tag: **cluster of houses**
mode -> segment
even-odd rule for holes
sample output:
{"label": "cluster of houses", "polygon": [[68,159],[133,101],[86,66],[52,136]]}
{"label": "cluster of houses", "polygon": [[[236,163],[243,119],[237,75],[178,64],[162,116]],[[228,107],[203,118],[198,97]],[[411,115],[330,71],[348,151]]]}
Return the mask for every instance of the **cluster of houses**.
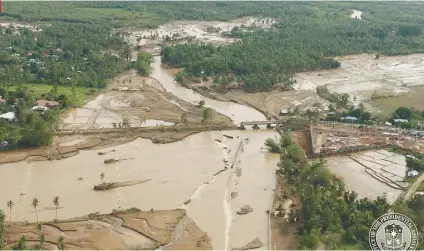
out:
{"label": "cluster of houses", "polygon": [[[49,109],[53,109],[59,106],[59,103],[55,101],[40,100],[36,100],[34,108],[33,106],[31,110],[43,113],[47,110]],[[10,122],[10,123],[17,122],[17,120],[15,112],[11,111],[13,112],[10,112],[4,113],[0,115],[0,120]],[[6,102],[0,95],[0,104]]]}

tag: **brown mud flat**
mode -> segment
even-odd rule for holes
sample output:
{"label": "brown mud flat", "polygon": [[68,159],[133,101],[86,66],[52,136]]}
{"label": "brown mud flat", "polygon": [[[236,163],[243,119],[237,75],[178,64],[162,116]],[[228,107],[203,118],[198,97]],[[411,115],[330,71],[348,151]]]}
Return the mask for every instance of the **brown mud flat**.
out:
{"label": "brown mud flat", "polygon": [[[273,215],[279,204],[286,200],[290,200],[297,205],[299,205],[297,198],[286,198],[283,195],[283,190],[288,191],[290,186],[286,183],[284,177],[277,172],[276,177],[276,184],[272,208],[270,212],[270,250],[296,250],[298,247],[298,239],[296,225],[292,223],[289,223],[287,217],[278,216]],[[291,210],[294,208],[290,208]]]}
{"label": "brown mud flat", "polygon": [[[54,250],[58,250],[58,238],[63,236],[65,249],[82,250],[96,250],[155,249],[166,245],[166,249],[199,249],[208,250],[212,249],[211,241],[205,232],[201,231],[197,225],[187,216],[184,210],[178,209],[174,210],[132,213],[118,212],[106,215],[91,214],[91,215],[58,222],[45,222],[39,231],[36,223],[28,223],[14,222],[5,229],[5,248],[10,249],[14,244],[18,242],[21,236],[25,236],[27,241],[27,246],[31,246],[39,243],[40,235],[44,233],[45,241],[41,249]],[[177,228],[180,223],[183,228]]]}
{"label": "brown mud flat", "polygon": [[[58,160],[78,155],[80,150],[89,149],[101,149],[127,143],[139,138],[149,139],[156,144],[166,144],[179,141],[189,136],[200,132],[207,131],[236,129],[236,126],[218,126],[212,125],[208,126],[202,125],[189,125],[191,126],[154,128],[142,128],[139,130],[118,131],[118,132],[112,130],[104,132],[95,132],[89,135],[84,135],[84,132],[78,133],[69,132],[69,135],[58,136],[52,146],[9,151],[5,152],[0,152],[0,164],[16,162],[27,160],[28,162],[35,161]],[[70,142],[71,145],[62,146],[67,142]]]}
{"label": "brown mud flat", "polygon": [[[203,118],[203,108],[192,104],[177,97],[163,88],[160,82],[153,78],[138,76],[135,71],[128,71],[121,74],[113,80],[107,91],[90,101],[81,108],[72,109],[62,116],[62,121],[59,128],[66,130],[79,130],[105,128],[114,128],[114,123],[117,127],[126,119],[131,127],[143,127],[159,125],[168,125],[177,124],[183,122],[181,117],[185,117],[184,123],[195,124],[201,123]],[[217,113],[213,121],[214,124],[225,125],[232,125],[231,119],[221,114]]]}
{"label": "brown mud flat", "polygon": [[[202,81],[199,83],[189,83],[187,87],[208,98],[223,102],[232,102],[248,106],[264,114],[267,119],[281,119],[280,112],[283,109],[289,109],[294,110],[298,105],[300,110],[301,111],[305,111],[309,108],[316,106],[316,105],[324,108],[328,102],[317,95],[316,94],[315,90],[295,90],[283,91],[275,90],[268,92],[261,92],[251,93],[245,92],[237,88],[230,89],[224,93],[217,92],[212,86],[212,80],[211,78],[207,81]],[[167,72],[174,76],[183,69],[177,68],[171,68],[165,64],[164,66],[167,70]]]}

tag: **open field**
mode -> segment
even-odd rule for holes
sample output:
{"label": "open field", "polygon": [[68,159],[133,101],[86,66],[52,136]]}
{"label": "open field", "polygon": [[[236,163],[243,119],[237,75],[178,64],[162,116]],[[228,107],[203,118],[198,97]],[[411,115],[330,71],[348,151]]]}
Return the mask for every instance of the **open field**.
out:
{"label": "open field", "polygon": [[[394,203],[402,191],[400,188],[393,188],[387,184],[398,183],[405,177],[406,168],[405,157],[400,155],[381,150],[378,151],[371,151],[360,153],[351,154],[350,156],[335,156],[326,158],[328,168],[337,176],[343,178],[347,190],[354,191],[362,198],[367,197],[371,199],[387,194],[388,203]],[[378,179],[371,175],[368,170],[372,171],[373,175],[378,175]],[[382,180],[385,176],[386,180]]]}
{"label": "open field", "polygon": [[[341,68],[332,70],[300,73],[296,75],[297,84],[295,90],[314,90],[319,86],[326,85],[329,92],[342,93],[349,93],[353,103],[358,104],[363,101],[367,107],[371,109],[377,114],[381,112],[385,114],[392,112],[392,108],[402,105],[409,107],[424,108],[424,101],[419,99],[424,81],[424,55],[420,54],[416,54],[405,56],[381,56],[377,61],[373,55],[362,54],[337,58],[341,61]],[[394,96],[387,98],[383,97]]]}
{"label": "open field", "polygon": [[[216,21],[172,21],[160,26],[156,29],[143,30],[129,29],[123,29],[130,34],[128,37],[128,41],[132,46],[145,45],[157,41],[164,41],[166,37],[173,38],[177,41],[184,42],[190,37],[192,41],[207,43],[224,44],[231,43],[240,40],[233,38],[220,36],[222,32],[230,32],[235,27],[243,26],[247,27],[270,28],[272,24],[276,23],[277,19],[271,18],[247,17],[228,22]],[[158,37],[152,40],[151,37],[154,36]]]}
{"label": "open field", "polygon": [[392,115],[393,111],[397,109],[400,106],[408,107],[412,107],[418,110],[424,110],[424,102],[423,98],[424,92],[424,86],[411,86],[409,92],[400,94],[392,97],[381,98],[376,100],[372,100],[370,103],[372,106],[377,107],[381,111],[381,115],[388,116]]}
{"label": "open field", "polygon": [[[186,123],[193,124],[201,124],[202,120],[202,109],[184,101],[165,91],[159,82],[154,79],[139,76],[131,71],[120,75],[112,81],[113,83],[110,89],[87,103],[81,108],[70,109],[63,117],[60,129],[82,129],[105,128],[113,128],[113,123],[117,125],[127,119],[131,127],[146,127],[160,125],[172,125],[176,123],[180,123],[182,115],[186,114]],[[212,123],[218,124],[227,124],[231,125],[231,120],[223,115],[218,114]]]}
{"label": "open field", "polygon": [[281,109],[293,109],[298,105],[301,112],[315,106],[325,110],[330,102],[318,96],[315,89],[320,86],[326,86],[329,92],[341,94],[348,93],[353,104],[357,105],[362,101],[367,109],[377,116],[388,116],[399,106],[413,107],[420,110],[424,109],[424,101],[422,97],[424,90],[423,84],[424,80],[424,54],[415,54],[407,56],[383,56],[376,60],[373,55],[362,54],[336,58],[341,61],[340,69],[298,73],[295,77],[296,83],[293,91],[279,91],[248,93],[237,90],[230,90],[224,94],[217,94],[211,87],[211,81],[190,84],[190,87],[209,97],[224,101],[234,101],[254,107],[264,113],[268,118],[277,117]]}

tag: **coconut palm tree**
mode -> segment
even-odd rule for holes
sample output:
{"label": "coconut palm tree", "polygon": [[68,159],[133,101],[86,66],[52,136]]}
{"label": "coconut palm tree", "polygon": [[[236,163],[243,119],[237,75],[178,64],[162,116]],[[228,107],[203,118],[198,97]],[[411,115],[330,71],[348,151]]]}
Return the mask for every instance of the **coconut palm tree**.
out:
{"label": "coconut palm tree", "polygon": [[63,236],[60,236],[58,239],[58,246],[60,250],[64,250],[64,240]]}
{"label": "coconut palm tree", "polygon": [[53,203],[55,206],[56,211],[56,215],[55,219],[57,220],[57,211],[59,204],[59,199],[61,199],[57,196],[55,197],[54,198]]}
{"label": "coconut palm tree", "polygon": [[40,237],[40,242],[39,246],[40,244],[40,248],[41,250],[45,241],[45,237],[44,234],[41,234]]}
{"label": "coconut palm tree", "polygon": [[9,225],[11,225],[11,219],[12,213],[11,212],[14,205],[13,201],[9,200],[7,203],[7,207],[9,208],[10,212],[10,221]]}
{"label": "coconut palm tree", "polygon": [[34,198],[32,202],[32,206],[34,207],[36,215],[37,221],[38,224],[38,215],[37,208],[39,204],[39,200],[36,198]]}
{"label": "coconut palm tree", "polygon": [[101,181],[103,184],[103,182],[105,175],[106,174],[102,173],[100,175]]}

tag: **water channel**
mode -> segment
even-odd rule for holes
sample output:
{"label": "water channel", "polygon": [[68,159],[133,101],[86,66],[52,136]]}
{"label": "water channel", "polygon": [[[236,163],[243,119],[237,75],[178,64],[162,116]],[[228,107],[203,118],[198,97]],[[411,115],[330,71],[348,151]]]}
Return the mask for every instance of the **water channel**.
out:
{"label": "water channel", "polygon": [[[270,207],[275,181],[275,173],[278,155],[270,154],[261,149],[266,138],[273,137],[275,133],[271,130],[222,131],[217,131],[200,133],[171,144],[157,145],[146,139],[137,139],[129,143],[108,148],[101,151],[117,150],[105,156],[99,156],[96,150],[85,150],[73,157],[61,160],[28,163],[25,161],[0,165],[0,209],[7,213],[6,200],[13,200],[15,204],[12,217],[13,221],[36,221],[35,211],[30,204],[35,196],[40,200],[38,212],[39,220],[45,221],[54,219],[55,211],[52,201],[55,195],[60,197],[59,219],[66,219],[95,212],[110,213],[112,209],[137,207],[143,210],[184,208],[197,225],[211,237],[214,249],[229,249],[241,246],[257,237],[264,243],[263,249],[268,249],[268,216],[265,211]],[[152,77],[158,79],[166,90],[189,102],[205,101],[207,107],[211,107],[233,119],[235,123],[252,120],[265,120],[264,116],[253,108],[229,102],[221,102],[204,97],[175,83],[174,78],[161,67],[160,57],[155,57],[152,66]],[[93,192],[93,186],[100,183],[100,173],[105,173],[105,182],[116,182],[151,179],[145,183],[133,186],[123,187],[104,192]],[[233,170],[230,166],[241,140],[246,141]],[[244,205],[250,205],[255,211],[246,215],[239,215],[235,213]],[[119,158],[128,160],[107,165],[102,162],[107,158]],[[232,135],[234,139],[226,138],[223,134]],[[189,205],[183,203],[191,198]]]}

